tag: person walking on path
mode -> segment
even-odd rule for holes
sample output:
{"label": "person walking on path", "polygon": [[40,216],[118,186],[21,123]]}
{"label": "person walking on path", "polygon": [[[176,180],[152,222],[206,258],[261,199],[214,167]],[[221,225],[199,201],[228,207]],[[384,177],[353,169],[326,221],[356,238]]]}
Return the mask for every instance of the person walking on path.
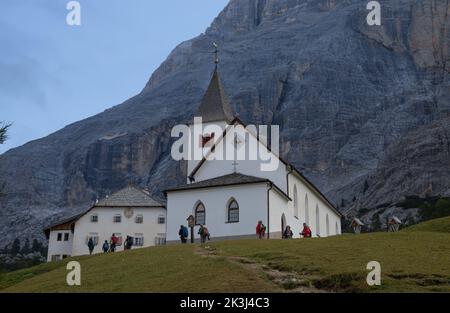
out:
{"label": "person walking on path", "polygon": [[187,243],[188,232],[188,228],[183,225],[180,225],[179,233],[178,234],[181,240],[182,245]]}
{"label": "person walking on path", "polygon": [[208,230],[204,225],[200,225],[200,227],[198,233],[200,236],[201,242],[203,245],[206,241],[206,239],[210,240],[210,234]]}
{"label": "person walking on path", "polygon": [[90,255],[92,255],[93,251],[95,247],[95,245],[92,237],[90,238],[89,238],[88,242],[88,246]]}
{"label": "person walking on path", "polygon": [[107,240],[105,240],[105,241],[102,248],[103,252],[106,253],[109,251],[109,247],[110,248]]}
{"label": "person walking on path", "polygon": [[113,233],[111,237],[110,244],[110,250],[111,252],[115,252],[116,246],[118,242],[118,237],[116,237],[114,233]]}
{"label": "person walking on path", "polygon": [[130,250],[132,248],[133,244],[133,238],[131,236],[127,236],[127,237],[124,243],[124,250]]}
{"label": "person walking on path", "polygon": [[303,229],[301,233],[299,234],[305,238],[310,238],[312,234],[310,227],[305,223],[303,223]]}
{"label": "person walking on path", "polygon": [[259,221],[258,222],[256,228],[256,234],[259,240],[265,238],[265,234],[266,228],[264,224],[263,224],[261,220]]}
{"label": "person walking on path", "polygon": [[293,235],[293,233],[290,226],[286,226],[286,228],[283,234],[283,238],[286,239],[292,239]]}

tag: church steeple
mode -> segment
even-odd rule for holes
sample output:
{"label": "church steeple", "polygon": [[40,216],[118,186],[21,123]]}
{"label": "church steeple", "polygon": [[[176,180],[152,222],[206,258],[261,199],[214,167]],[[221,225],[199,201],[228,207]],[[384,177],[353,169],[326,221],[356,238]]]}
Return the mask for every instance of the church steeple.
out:
{"label": "church steeple", "polygon": [[218,69],[218,53],[217,46],[218,45],[214,44],[215,50],[215,69],[210,82],[207,90],[204,96],[200,105],[196,116],[201,116],[204,123],[218,121],[232,121],[234,117],[233,112],[227,98],[219,76]]}

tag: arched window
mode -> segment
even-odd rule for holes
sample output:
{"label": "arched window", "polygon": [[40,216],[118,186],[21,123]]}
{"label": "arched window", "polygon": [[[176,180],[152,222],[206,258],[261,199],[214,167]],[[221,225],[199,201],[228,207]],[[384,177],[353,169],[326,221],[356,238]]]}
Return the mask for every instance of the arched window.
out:
{"label": "arched window", "polygon": [[338,222],[336,222],[335,227],[336,235],[339,235],[340,231],[339,233],[339,227]]}
{"label": "arched window", "polygon": [[330,229],[329,220],[329,216],[327,212],[326,217],[326,235],[329,236],[330,236]]}
{"label": "arched window", "polygon": [[293,192],[294,196],[293,194],[294,210],[294,216],[298,218],[299,216],[298,203],[298,199],[297,188],[295,184],[294,186]]}
{"label": "arched window", "polygon": [[239,206],[236,200],[233,199],[229,202],[227,210],[228,212],[228,222],[230,223],[234,223],[239,222]]}
{"label": "arched window", "polygon": [[316,233],[319,237],[320,235],[320,216],[318,204],[316,204]]}
{"label": "arched window", "polygon": [[305,223],[309,226],[310,226],[309,213],[309,211],[308,196],[306,193],[305,198]]}
{"label": "arched window", "polygon": [[203,203],[199,202],[196,207],[195,210],[195,224],[198,225],[204,225],[206,221],[206,211],[204,206]]}

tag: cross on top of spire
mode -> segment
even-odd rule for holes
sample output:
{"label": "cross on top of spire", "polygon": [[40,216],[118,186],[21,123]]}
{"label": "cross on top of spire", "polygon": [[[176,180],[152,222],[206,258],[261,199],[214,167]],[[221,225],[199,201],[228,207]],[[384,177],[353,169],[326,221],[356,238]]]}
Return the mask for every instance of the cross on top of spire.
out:
{"label": "cross on top of spire", "polygon": [[204,123],[208,122],[223,121],[231,122],[234,117],[233,112],[226,96],[219,76],[218,69],[219,58],[218,57],[218,47],[217,43],[213,42],[215,58],[215,69],[208,87],[204,95],[198,110],[196,116],[201,116]]}
{"label": "cross on top of spire", "polygon": [[218,44],[215,42],[211,43],[213,44],[215,50],[214,51],[215,58],[214,62],[216,67],[216,70],[219,62],[218,53]]}

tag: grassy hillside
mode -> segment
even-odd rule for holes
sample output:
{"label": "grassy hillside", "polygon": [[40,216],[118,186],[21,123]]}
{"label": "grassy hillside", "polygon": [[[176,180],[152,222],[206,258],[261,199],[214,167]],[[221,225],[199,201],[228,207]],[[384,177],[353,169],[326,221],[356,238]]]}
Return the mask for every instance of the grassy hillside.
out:
{"label": "grassy hillside", "polygon": [[[238,245],[228,242],[223,242],[216,245],[220,253],[227,255],[240,256],[282,271],[298,273],[300,277],[306,278],[306,282],[317,288],[334,291],[355,292],[401,292],[450,291],[450,234],[413,232],[402,232],[398,233],[375,233],[306,240],[257,242],[242,243]],[[366,267],[369,261],[377,261],[381,264],[382,278],[382,287],[369,287],[366,283],[367,272]],[[296,286],[291,284],[288,288]]]}
{"label": "grassy hillside", "polygon": [[450,233],[450,217],[446,217],[442,218],[431,220],[421,223],[414,225],[404,229],[403,231],[410,232],[419,232],[417,231],[426,232],[435,232]]}
{"label": "grassy hillside", "polygon": [[[224,259],[211,259],[203,257],[195,252],[196,246],[169,246],[140,249],[112,254],[72,258],[66,261],[38,266],[32,268],[4,274],[0,278],[0,291],[7,292],[145,292],[218,292],[225,291],[248,292],[268,292],[273,290],[271,284],[267,281],[246,271],[240,266],[231,264]],[[81,265],[81,286],[69,287],[66,283],[66,276],[68,272],[65,266],[69,260],[78,260]]]}
{"label": "grassy hillside", "polygon": [[[314,291],[375,292],[426,292],[441,291],[450,292],[450,232],[444,230],[450,225],[450,218],[426,222],[397,233],[375,233],[314,239],[258,241],[252,240],[215,242],[203,247],[196,245],[157,247],[105,255],[76,257],[81,265],[82,285],[78,287],[68,287],[65,281],[67,260],[0,275],[0,292],[192,292],[277,292],[282,291],[307,292]],[[382,287],[369,287],[365,282],[367,273],[366,266],[369,261],[381,262]]]}

